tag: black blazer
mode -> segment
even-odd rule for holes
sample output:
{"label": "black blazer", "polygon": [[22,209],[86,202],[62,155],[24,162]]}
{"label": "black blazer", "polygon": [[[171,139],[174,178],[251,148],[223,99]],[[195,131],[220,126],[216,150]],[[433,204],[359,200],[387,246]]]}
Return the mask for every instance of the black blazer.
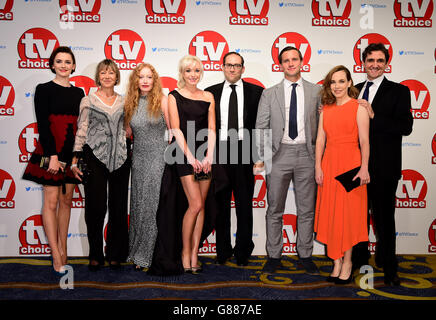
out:
{"label": "black blazer", "polygon": [[[250,133],[255,128],[258,106],[261,95],[263,91],[263,87],[242,80],[243,84],[244,100],[243,114],[243,118],[244,128],[250,130]],[[219,141],[219,132],[221,120],[220,111],[220,102],[223,89],[224,85],[224,82],[211,86],[205,89],[213,94],[215,102],[217,141]],[[256,135],[250,134],[250,137],[244,137],[244,139],[250,138],[254,139]],[[251,160],[257,161],[259,158],[256,151],[255,159]],[[217,150],[219,144],[217,142]]]}
{"label": "black blazer", "polygon": [[[371,104],[374,112],[374,118],[370,120],[370,128],[369,132],[370,142],[370,148],[369,171],[371,176],[375,175],[375,177],[397,179],[401,179],[402,157],[402,136],[407,136],[412,132],[413,118],[411,111],[411,99],[409,87],[388,80],[384,78]],[[356,85],[356,87],[360,92],[363,88],[365,81]]]}

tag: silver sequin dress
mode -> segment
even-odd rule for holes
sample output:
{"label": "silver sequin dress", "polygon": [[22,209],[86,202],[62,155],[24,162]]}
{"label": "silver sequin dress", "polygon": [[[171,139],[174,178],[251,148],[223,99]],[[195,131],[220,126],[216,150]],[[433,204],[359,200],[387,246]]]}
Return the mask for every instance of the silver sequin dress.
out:
{"label": "silver sequin dress", "polygon": [[157,234],[156,220],[156,216],[159,200],[159,194],[162,176],[165,164],[164,159],[164,152],[168,144],[165,140],[165,135],[166,125],[163,115],[157,119],[150,117],[147,111],[147,101],[145,97],[140,97],[139,104],[136,112],[132,118],[130,124],[133,134],[133,150],[131,174],[130,222],[129,233],[129,255],[128,260],[141,267],[149,267],[151,263]]}

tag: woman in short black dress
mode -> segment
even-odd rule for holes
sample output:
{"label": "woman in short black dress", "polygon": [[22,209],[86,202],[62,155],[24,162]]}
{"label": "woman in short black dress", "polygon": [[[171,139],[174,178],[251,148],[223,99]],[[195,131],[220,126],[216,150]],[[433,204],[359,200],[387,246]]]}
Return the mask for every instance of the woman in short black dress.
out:
{"label": "woman in short black dress", "polygon": [[[65,267],[67,260],[67,238],[73,191],[77,181],[72,173],[70,168],[80,102],[84,94],[83,90],[70,85],[69,78],[75,69],[75,58],[70,48],[61,46],[55,49],[49,58],[49,65],[52,72],[56,74],[55,78],[49,82],[40,84],[36,87],[34,100],[39,136],[36,147],[23,174],[23,179],[32,181],[43,185],[43,203],[42,214],[44,230],[50,246],[54,271],[60,273],[65,273]],[[45,157],[49,157],[48,168],[41,168],[41,160]]]}

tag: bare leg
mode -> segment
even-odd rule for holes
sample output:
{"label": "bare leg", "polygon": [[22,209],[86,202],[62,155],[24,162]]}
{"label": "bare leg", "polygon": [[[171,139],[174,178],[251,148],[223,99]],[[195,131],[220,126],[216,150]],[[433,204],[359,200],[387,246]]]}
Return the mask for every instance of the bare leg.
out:
{"label": "bare leg", "polygon": [[59,198],[58,215],[58,246],[62,259],[62,264],[67,264],[67,241],[69,224],[70,220],[71,206],[73,193],[75,186],[74,184],[66,184],[66,193],[64,194],[60,193]]}
{"label": "bare leg", "polygon": [[192,238],[192,242],[191,263],[192,267],[198,267],[198,252],[203,228],[205,211],[204,210],[204,206],[210,184],[210,180],[205,180],[199,182],[200,191],[202,204],[202,209],[199,213],[197,217],[193,234]]}
{"label": "bare leg", "polygon": [[193,248],[193,240],[192,240],[195,227],[199,213],[203,210],[203,206],[201,193],[199,183],[194,180],[192,175],[190,175],[181,177],[181,182],[186,196],[188,200],[188,208],[184,216],[182,226],[182,240],[183,244],[182,253],[182,261],[184,269],[189,269],[193,267],[192,266],[191,256]]}
{"label": "bare leg", "polygon": [[50,248],[53,261],[53,267],[58,273],[63,265],[61,254],[58,245],[58,225],[57,210],[59,195],[61,192],[61,188],[56,186],[44,186],[43,189],[44,201],[42,211],[42,215],[44,230],[47,237]]}
{"label": "bare leg", "polygon": [[339,279],[345,280],[349,278],[351,274],[352,270],[352,263],[351,259],[352,253],[352,249],[350,249],[344,253],[343,262],[341,270],[339,277]]}

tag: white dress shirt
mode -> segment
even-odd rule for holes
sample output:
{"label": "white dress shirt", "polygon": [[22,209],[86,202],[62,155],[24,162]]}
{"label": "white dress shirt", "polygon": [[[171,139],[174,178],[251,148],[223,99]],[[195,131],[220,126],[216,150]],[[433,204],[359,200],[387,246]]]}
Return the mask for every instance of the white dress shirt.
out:
{"label": "white dress shirt", "polygon": [[289,137],[289,111],[291,99],[292,86],[293,82],[290,81],[285,78],[284,81],[285,105],[285,127],[284,134],[282,139],[282,143],[287,144],[305,144],[304,117],[304,92],[302,80],[301,76],[297,83],[296,89],[297,101],[297,125],[298,135],[294,140]]}
{"label": "white dress shirt", "polygon": [[[228,141],[227,131],[228,133],[228,119],[229,101],[232,90],[230,86],[231,83],[226,80],[224,84],[220,102],[220,141]],[[243,87],[243,83],[241,79],[234,83],[236,86],[235,88],[237,96],[238,106],[238,125],[239,129],[238,132],[239,140],[243,140],[243,131],[244,125],[243,120],[244,100]]]}
{"label": "white dress shirt", "polygon": [[[381,75],[381,76],[371,81],[373,83],[370,87],[369,89],[368,100],[369,103],[372,104],[372,102],[377,92],[377,91],[381,84],[384,78],[384,75]],[[367,80],[361,90],[358,98],[361,99],[362,99],[362,97],[367,85],[367,82],[371,80]]]}

